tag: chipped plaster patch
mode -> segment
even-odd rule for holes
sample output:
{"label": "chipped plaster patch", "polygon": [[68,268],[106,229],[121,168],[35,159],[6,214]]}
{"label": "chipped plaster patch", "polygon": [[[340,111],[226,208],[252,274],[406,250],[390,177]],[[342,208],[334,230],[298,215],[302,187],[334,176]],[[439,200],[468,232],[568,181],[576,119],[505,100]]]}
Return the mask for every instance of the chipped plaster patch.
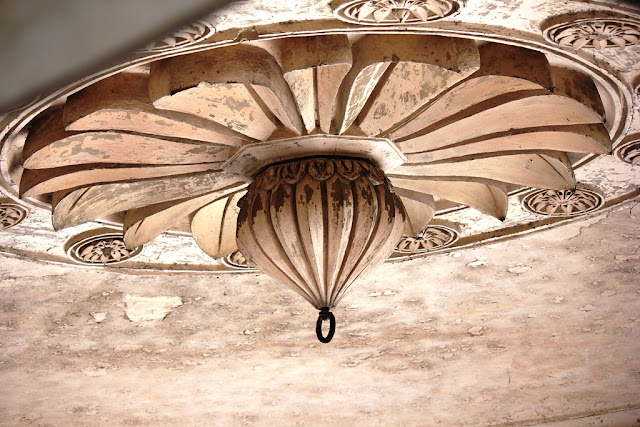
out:
{"label": "chipped plaster patch", "polygon": [[127,294],[123,299],[126,305],[126,315],[129,320],[135,323],[139,323],[142,327],[162,320],[176,308],[183,304],[181,297],[167,297],[163,296],[157,297],[146,297],[134,296]]}

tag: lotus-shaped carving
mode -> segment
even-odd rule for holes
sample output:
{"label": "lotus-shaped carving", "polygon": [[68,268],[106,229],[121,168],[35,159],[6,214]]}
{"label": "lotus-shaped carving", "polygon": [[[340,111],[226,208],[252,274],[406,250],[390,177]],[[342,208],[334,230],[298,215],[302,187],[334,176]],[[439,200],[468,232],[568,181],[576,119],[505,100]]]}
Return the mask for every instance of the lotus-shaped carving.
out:
{"label": "lotus-shaped carving", "polygon": [[[573,70],[550,66],[544,54],[518,47],[459,38],[424,35],[371,34],[360,37],[333,35],[283,38],[276,43],[243,43],[157,60],[146,70],[118,73],[69,96],[64,104],[50,108],[34,120],[23,149],[24,171],[19,184],[22,196],[51,195],[54,227],[58,229],[105,217],[121,215],[126,245],[138,247],[186,219],[199,246],[212,257],[221,257],[236,251],[238,203],[255,175],[277,162],[339,154],[343,158],[366,160],[384,172],[407,213],[403,235],[416,236],[429,223],[443,202],[465,205],[502,220],[506,216],[508,191],[521,186],[561,190],[575,188],[572,160],[585,153],[608,153],[612,149],[609,134],[603,123],[604,109],[596,87],[589,77]],[[238,169],[228,169],[242,149],[261,146]],[[384,145],[402,161],[387,163],[375,159]],[[237,175],[238,170],[254,172]]]}

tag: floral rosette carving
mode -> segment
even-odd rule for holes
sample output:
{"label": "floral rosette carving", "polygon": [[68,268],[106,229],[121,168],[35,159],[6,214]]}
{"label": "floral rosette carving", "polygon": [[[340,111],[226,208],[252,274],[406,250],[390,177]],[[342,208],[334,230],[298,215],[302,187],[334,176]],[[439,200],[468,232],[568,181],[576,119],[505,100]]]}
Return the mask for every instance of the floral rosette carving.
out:
{"label": "floral rosette carving", "polygon": [[126,246],[122,236],[116,233],[108,233],[106,234],[100,234],[83,239],[70,246],[67,252],[70,258],[79,263],[87,265],[104,265],[121,263],[141,253],[142,247],[139,247],[131,249]]}
{"label": "floral rosette carving", "polygon": [[403,236],[397,245],[395,250],[400,253],[407,254],[416,254],[430,252],[445,248],[451,246],[457,241],[459,236],[458,232],[447,226],[434,224],[426,227],[416,236]]}
{"label": "floral rosette carving", "polygon": [[537,190],[525,196],[522,201],[523,206],[528,210],[536,214],[548,216],[561,217],[567,217],[579,215],[591,212],[596,210],[602,206],[604,202],[604,198],[601,193],[594,188],[587,188],[583,186],[579,186],[578,188],[565,190]]}
{"label": "floral rosette carving", "polygon": [[593,48],[597,50],[602,50],[606,48],[624,48],[628,46],[636,46],[640,41],[640,23],[627,20],[617,19],[606,19],[582,19],[567,23],[557,25],[547,30],[547,37],[552,41],[563,47],[570,47],[576,50],[587,48]]}
{"label": "floral rosette carving", "polygon": [[343,21],[360,24],[381,25],[419,24],[440,19],[450,15],[459,9],[458,3],[450,0],[356,0],[344,4],[338,7],[334,12],[337,17]]}

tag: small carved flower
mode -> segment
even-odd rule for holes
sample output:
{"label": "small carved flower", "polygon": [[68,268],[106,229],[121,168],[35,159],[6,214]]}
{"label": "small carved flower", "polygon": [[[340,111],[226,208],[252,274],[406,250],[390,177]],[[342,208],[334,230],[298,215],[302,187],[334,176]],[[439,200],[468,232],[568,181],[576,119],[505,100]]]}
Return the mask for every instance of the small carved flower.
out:
{"label": "small carved flower", "polygon": [[449,1],[443,0],[370,0],[366,2],[358,2],[352,10],[347,13],[359,22],[363,22],[373,21],[377,23],[397,23],[426,22],[434,19],[443,18],[452,11],[453,6]]}
{"label": "small carved flower", "polygon": [[616,47],[624,48],[625,46],[636,45],[640,42],[640,30],[624,23],[609,21],[596,21],[572,25],[567,28],[561,30],[552,38],[561,46],[569,46],[576,50],[587,47],[592,47],[599,50],[609,47]]}
{"label": "small carved flower", "polygon": [[533,193],[525,198],[525,206],[535,213],[551,216],[572,216],[592,211],[600,207],[603,201],[601,197],[594,192],[582,189],[574,190],[544,190]]}
{"label": "small carved flower", "polygon": [[452,230],[448,228],[435,225],[436,226],[427,226],[416,236],[404,236],[398,244],[396,248],[396,252],[409,253],[422,253],[444,248],[454,243],[457,238],[457,234]]}
{"label": "small carved flower", "polygon": [[111,238],[102,240],[94,241],[84,248],[80,249],[79,256],[83,261],[91,263],[99,263],[106,264],[112,262],[117,262],[131,256],[131,251],[127,249],[122,239]]}

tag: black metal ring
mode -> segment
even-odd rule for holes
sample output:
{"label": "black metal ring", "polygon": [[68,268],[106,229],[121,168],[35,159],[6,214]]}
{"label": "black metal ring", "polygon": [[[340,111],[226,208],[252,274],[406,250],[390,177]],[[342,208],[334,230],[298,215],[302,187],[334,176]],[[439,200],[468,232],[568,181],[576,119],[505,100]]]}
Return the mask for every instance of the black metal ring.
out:
{"label": "black metal ring", "polygon": [[[323,343],[329,343],[333,337],[335,332],[336,323],[334,315],[330,312],[328,307],[321,307],[320,312],[316,325],[316,334],[319,341]],[[322,323],[325,319],[330,321],[330,326],[329,331],[326,337],[323,336],[322,331]]]}

